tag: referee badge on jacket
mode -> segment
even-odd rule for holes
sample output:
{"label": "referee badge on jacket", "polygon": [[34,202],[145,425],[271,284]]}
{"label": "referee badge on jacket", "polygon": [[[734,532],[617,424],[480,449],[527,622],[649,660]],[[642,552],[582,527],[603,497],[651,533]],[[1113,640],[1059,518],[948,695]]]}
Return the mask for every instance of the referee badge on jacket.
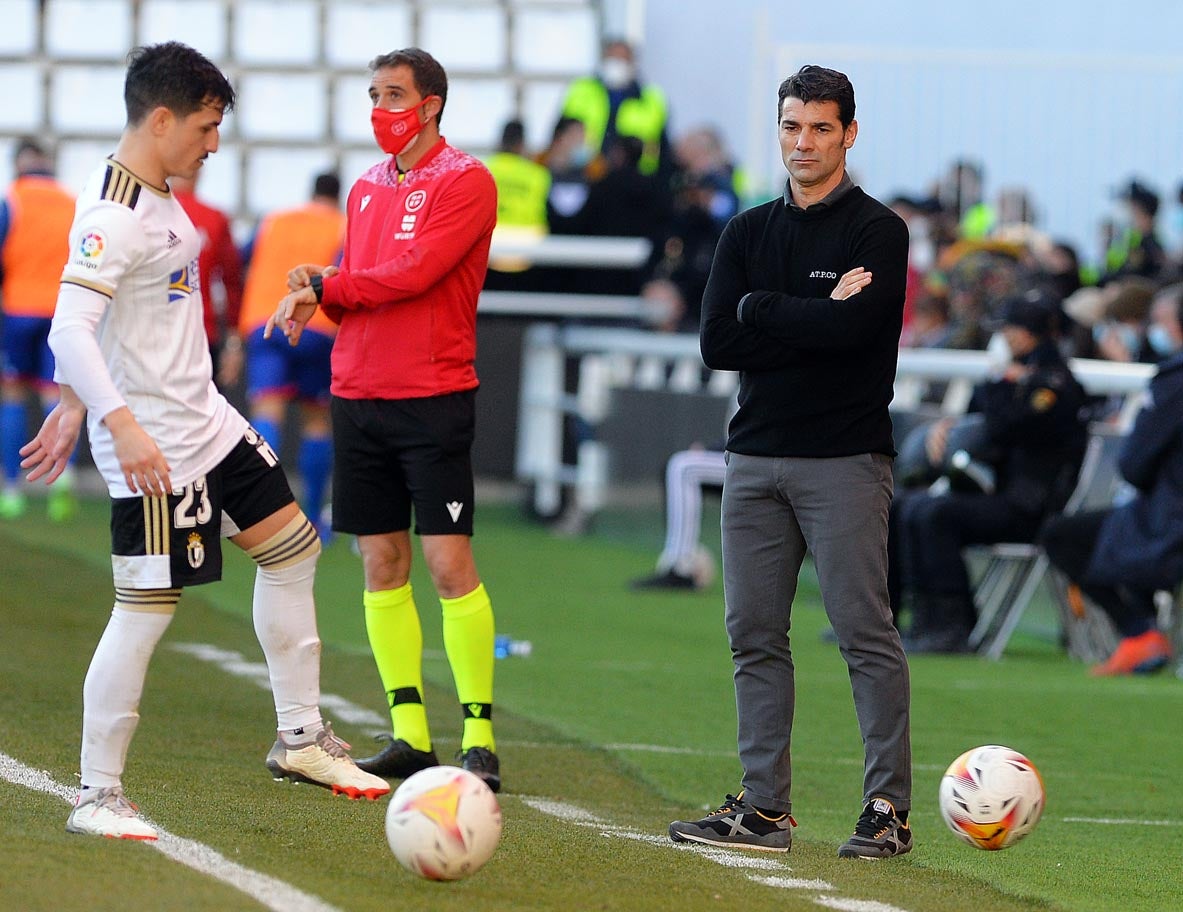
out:
{"label": "referee badge on jacket", "polygon": [[205,558],[205,550],[201,535],[196,532],[189,533],[186,549],[187,560],[190,566],[194,569],[198,569],[203,565]]}

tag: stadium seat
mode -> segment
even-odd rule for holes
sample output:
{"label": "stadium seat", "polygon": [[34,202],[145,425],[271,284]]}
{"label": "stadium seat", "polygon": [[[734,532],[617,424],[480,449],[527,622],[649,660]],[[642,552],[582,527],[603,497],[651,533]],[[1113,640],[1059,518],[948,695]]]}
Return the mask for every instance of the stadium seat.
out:
{"label": "stadium seat", "polygon": [[314,73],[276,73],[259,72],[242,76],[239,87],[239,101],[235,112],[238,134],[246,140],[288,140],[309,141],[323,138],[327,120],[325,83],[322,77]]}
{"label": "stadium seat", "polygon": [[130,0],[49,0],[46,6],[45,35],[46,50],[53,57],[122,60],[132,45],[132,10]]}
{"label": "stadium seat", "polygon": [[532,75],[582,76],[595,70],[599,49],[597,39],[598,30],[594,10],[585,6],[566,10],[549,8],[537,9],[523,8],[515,14],[512,35],[512,62],[517,71]]}
{"label": "stadium seat", "polygon": [[[420,46],[431,49],[433,54],[450,73],[502,73],[508,63],[507,44],[507,23],[505,14],[499,6],[474,4],[462,6],[440,4],[427,6],[421,9],[420,28]],[[454,94],[450,88],[449,99]]]}
{"label": "stadium seat", "polygon": [[463,149],[480,149],[495,148],[505,122],[516,115],[515,93],[513,85],[508,79],[461,79],[450,79],[448,103],[443,120],[443,132],[451,144]]}
{"label": "stadium seat", "polygon": [[40,123],[44,96],[41,72],[36,65],[16,64],[0,66],[0,85],[5,86],[6,104],[0,106],[0,129],[11,130],[15,132],[35,132]]}
{"label": "stadium seat", "polygon": [[293,207],[308,200],[311,176],[334,167],[334,162],[330,152],[322,148],[254,148],[249,152],[246,172],[247,208],[255,219],[278,209]]}
{"label": "stadium seat", "polygon": [[415,44],[411,6],[406,4],[388,3],[378,5],[366,3],[334,2],[327,6],[324,52],[327,62],[336,67],[363,73],[368,62],[377,56],[395,49]]}
{"label": "stadium seat", "polygon": [[[122,66],[94,66],[65,65],[54,67],[51,74],[50,99],[50,125],[57,133],[111,136],[113,123],[119,126],[113,131],[116,136],[126,119],[123,98],[124,70]],[[109,143],[104,154],[110,154],[114,147]]]}
{"label": "stadium seat", "polygon": [[138,26],[138,43],[149,44],[172,40],[182,40],[213,59],[223,59],[227,50],[227,18],[224,4],[218,0],[145,0],[140,4]]}
{"label": "stadium seat", "polygon": [[[317,62],[319,47],[319,5],[311,0],[242,0],[232,5],[233,21],[231,32],[234,54],[240,63],[250,66],[274,64],[311,65]],[[288,105],[287,112],[298,109]]]}
{"label": "stadium seat", "polygon": [[38,0],[10,0],[5,4],[4,15],[4,28],[0,30],[0,54],[17,56],[24,55],[31,55],[37,50],[38,24]]}
{"label": "stadium seat", "polygon": [[[967,549],[970,555],[984,557],[984,567],[973,592],[979,619],[969,638],[970,646],[991,659],[1000,658],[1039,586],[1050,578],[1069,654],[1084,660],[1098,661],[1106,657],[1117,642],[1110,623],[1100,610],[1086,601],[1069,598],[1065,581],[1054,571],[1041,547],[1030,543],[1000,543]],[[1125,436],[1113,428],[1099,425],[1092,427],[1075,489],[1064,509],[1065,513],[1102,509],[1112,504],[1123,484],[1116,462]]]}

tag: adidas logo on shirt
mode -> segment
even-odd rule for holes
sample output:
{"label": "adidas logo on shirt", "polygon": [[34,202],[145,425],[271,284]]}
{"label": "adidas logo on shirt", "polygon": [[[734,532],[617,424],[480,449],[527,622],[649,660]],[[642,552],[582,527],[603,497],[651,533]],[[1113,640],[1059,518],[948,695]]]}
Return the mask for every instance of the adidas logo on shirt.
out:
{"label": "adidas logo on shirt", "polygon": [[178,246],[182,243],[181,239],[175,234],[173,230],[169,229],[166,244],[166,248],[170,250]]}

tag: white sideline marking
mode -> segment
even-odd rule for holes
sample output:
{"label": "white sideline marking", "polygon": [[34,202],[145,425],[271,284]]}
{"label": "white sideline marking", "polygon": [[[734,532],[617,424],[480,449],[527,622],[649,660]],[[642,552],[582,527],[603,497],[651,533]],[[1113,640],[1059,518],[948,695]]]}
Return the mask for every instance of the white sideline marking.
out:
{"label": "white sideline marking", "polygon": [[814,898],[814,902],[822,906],[844,912],[906,912],[898,907],[876,901],[846,899],[837,897],[818,896]]}
{"label": "white sideline marking", "polygon": [[[178,643],[169,645],[175,651],[190,655],[202,661],[214,664],[229,674],[249,680],[261,688],[270,691],[271,687],[266,663],[248,661],[241,653],[201,643]],[[373,728],[380,732],[389,731],[389,718],[334,694],[322,693],[320,697],[320,707],[332,717],[351,724]]]}
{"label": "white sideline marking", "polygon": [[[239,890],[275,912],[342,912],[338,908],[269,875],[254,871],[227,859],[214,849],[199,842],[174,835],[144,816],[144,819],[158,831],[158,840],[144,842],[171,859]],[[56,782],[46,771],[31,768],[0,751],[0,777],[14,784],[60,798],[68,804],[73,804],[77,790]]]}
{"label": "white sideline marking", "polygon": [[1062,822],[1075,823],[1083,823],[1105,825],[1122,825],[1153,826],[1174,827],[1183,826],[1183,821],[1171,820],[1156,820],[1109,818],[1064,817]]}
{"label": "white sideline marking", "polygon": [[[782,862],[770,857],[698,844],[679,844],[662,837],[611,824],[593,813],[575,805],[540,797],[519,796],[521,801],[529,807],[574,825],[600,831],[604,836],[629,839],[681,851],[690,851],[699,856],[727,867],[756,871],[778,870],[782,875],[747,874],[748,879],[759,884],[781,889],[815,891],[833,891],[837,888],[826,880],[797,878],[784,876],[792,871]],[[813,903],[842,912],[907,912],[907,910],[875,901],[819,895],[810,898]]]}

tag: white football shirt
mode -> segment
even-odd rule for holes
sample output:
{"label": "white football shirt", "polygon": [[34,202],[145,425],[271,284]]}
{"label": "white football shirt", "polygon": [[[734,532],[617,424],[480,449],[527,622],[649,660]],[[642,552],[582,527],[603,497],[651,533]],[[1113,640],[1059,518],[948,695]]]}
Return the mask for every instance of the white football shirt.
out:
{"label": "white football shirt", "polygon": [[[197,231],[174,196],[147,184],[110,158],[92,174],[77,201],[69,252],[50,338],[58,358],[56,378],[73,387],[87,407],[89,436],[93,458],[113,497],[133,497],[114,453],[113,438],[101,419],[125,403],[145,432],[152,437],[168,462],[173,489],[180,489],[215,467],[242,438],[248,424],[215,387],[204,324],[197,263],[201,243]],[[89,358],[95,340],[102,358]]]}

